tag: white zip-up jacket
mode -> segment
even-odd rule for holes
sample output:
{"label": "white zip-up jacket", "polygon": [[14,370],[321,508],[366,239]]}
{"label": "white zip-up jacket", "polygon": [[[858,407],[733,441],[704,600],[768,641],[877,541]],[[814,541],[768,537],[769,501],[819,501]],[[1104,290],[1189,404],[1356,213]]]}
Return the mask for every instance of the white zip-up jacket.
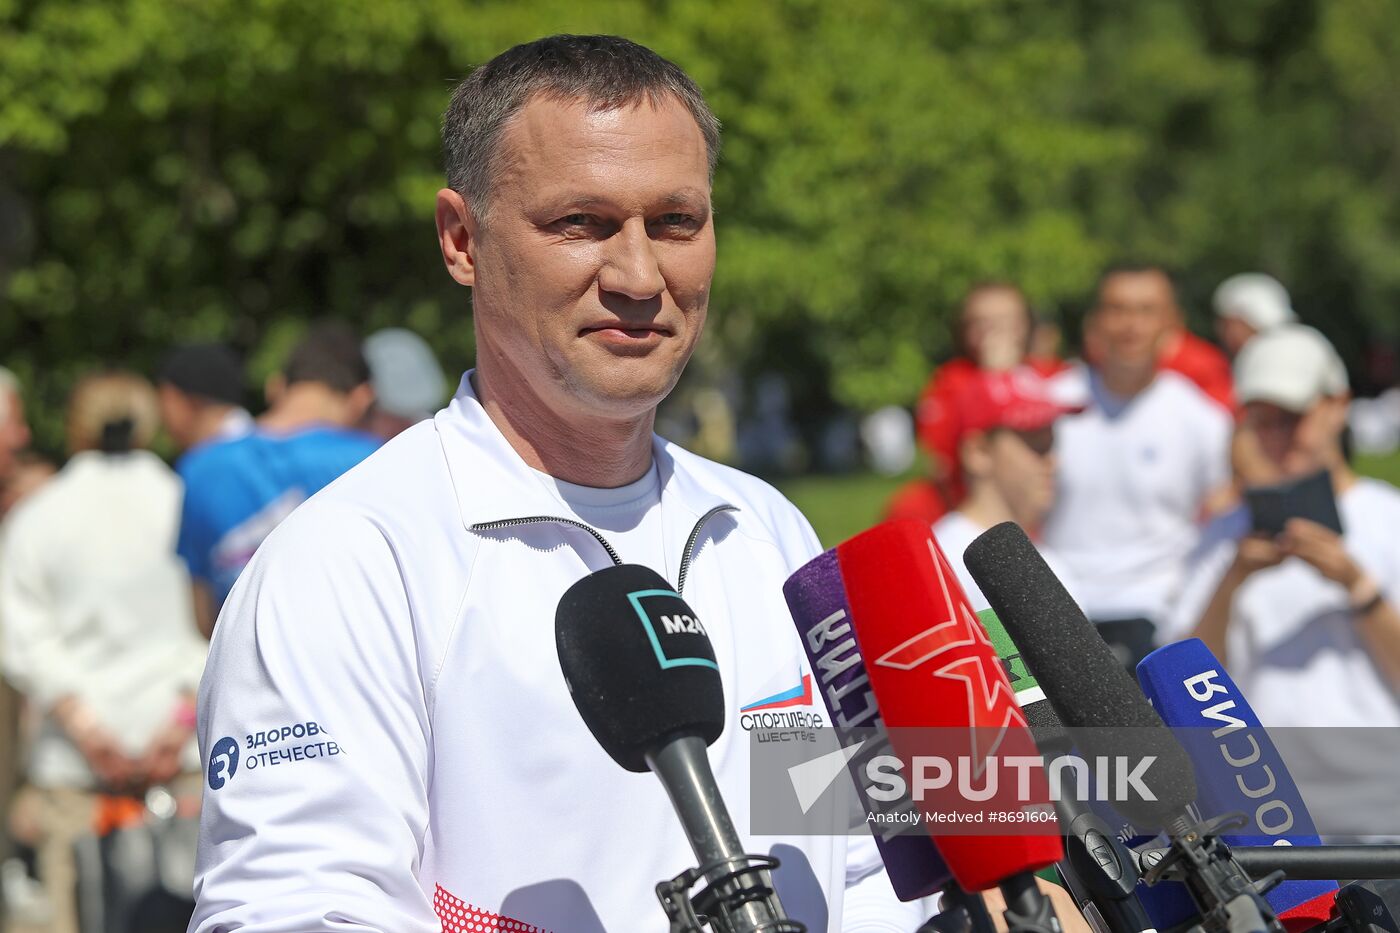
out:
{"label": "white zip-up jacket", "polygon": [[[572,519],[489,421],[465,377],[455,399],[432,420],[412,428],[304,504],[267,539],[242,575],[220,617],[199,698],[200,742],[207,769],[193,931],[448,933],[492,930],[627,933],[667,929],[653,886],[696,864],[659,780],[623,770],[599,747],[576,711],[561,674],[554,633],[556,603],[570,584],[613,562],[590,530],[560,521],[510,522],[544,515]],[[820,547],[801,514],[771,487],[743,473],[706,461],[658,438],[653,445],[660,478],[665,574],[705,623],[719,663],[730,721],[709,752],[714,771],[747,851],[783,858],[777,883],[788,911],[816,932],[840,929],[848,841],[840,836],[751,837],[749,743],[738,709],[801,687],[807,666],[780,587]],[[809,689],[783,709],[820,712],[821,699]],[[858,846],[852,880],[870,871],[872,846]]]}

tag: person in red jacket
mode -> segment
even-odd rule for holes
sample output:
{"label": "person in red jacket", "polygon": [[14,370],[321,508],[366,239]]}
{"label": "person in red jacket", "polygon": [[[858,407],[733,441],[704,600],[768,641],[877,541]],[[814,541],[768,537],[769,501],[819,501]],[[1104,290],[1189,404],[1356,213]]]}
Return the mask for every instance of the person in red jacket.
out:
{"label": "person in red jacket", "polygon": [[1194,334],[1187,328],[1180,307],[1175,307],[1175,326],[1165,339],[1159,368],[1177,372],[1187,377],[1207,395],[1233,413],[1236,407],[1230,362],[1224,352],[1212,343]]}
{"label": "person in red jacket", "polygon": [[1029,351],[1034,323],[1026,297],[1018,286],[1008,281],[988,281],[972,286],[960,305],[957,340],[958,355],[936,369],[922,393],[917,410],[918,436],[930,460],[930,478],[912,481],[896,492],[887,509],[887,517],[919,517],[932,522],[958,503],[966,492],[958,456],[958,447],[966,431],[959,416],[961,396],[981,385],[983,371],[1008,371],[1024,365],[1044,377],[1063,370],[1065,364],[1057,359],[1032,356]]}

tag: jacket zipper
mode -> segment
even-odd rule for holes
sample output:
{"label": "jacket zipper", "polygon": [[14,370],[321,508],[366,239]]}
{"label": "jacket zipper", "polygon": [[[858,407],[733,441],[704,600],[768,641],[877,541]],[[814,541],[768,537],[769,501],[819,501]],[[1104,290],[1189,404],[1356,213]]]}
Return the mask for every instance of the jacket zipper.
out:
{"label": "jacket zipper", "polygon": [[677,588],[678,596],[682,593],[696,548],[700,533],[704,525],[712,518],[721,513],[729,511],[738,511],[737,507],[725,504],[714,507],[701,516],[690,533],[683,551],[678,571]]}
{"label": "jacket zipper", "polygon": [[531,516],[473,524],[470,529],[475,532],[488,531],[533,524],[554,522],[569,525],[584,530],[599,542],[615,565],[619,565],[623,563],[612,545],[596,530],[585,523],[568,518],[551,516]]}
{"label": "jacket zipper", "polygon": [[[472,524],[471,531],[482,532],[542,523],[559,523],[578,528],[588,533],[602,546],[615,566],[623,564],[615,549],[600,532],[585,523],[569,518],[554,516],[531,516]],[[716,515],[730,511],[738,511],[737,507],[725,504],[714,507],[701,516],[690,532],[681,556],[676,589],[678,595],[682,593],[701,532],[706,523]]]}

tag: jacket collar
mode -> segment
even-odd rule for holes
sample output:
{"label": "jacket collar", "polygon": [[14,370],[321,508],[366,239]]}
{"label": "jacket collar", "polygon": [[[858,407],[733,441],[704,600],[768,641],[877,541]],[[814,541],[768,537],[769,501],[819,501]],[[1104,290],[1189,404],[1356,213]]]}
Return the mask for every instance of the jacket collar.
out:
{"label": "jacket collar", "polygon": [[[538,479],[493,423],[473,391],[470,371],[464,374],[453,400],[433,418],[442,442],[464,527],[528,516],[561,514],[562,505]],[[694,457],[654,434],[651,444],[658,472],[668,542],[678,531],[682,538],[689,533],[690,523],[712,509],[727,504],[693,468]],[[688,524],[672,527],[672,516]]]}

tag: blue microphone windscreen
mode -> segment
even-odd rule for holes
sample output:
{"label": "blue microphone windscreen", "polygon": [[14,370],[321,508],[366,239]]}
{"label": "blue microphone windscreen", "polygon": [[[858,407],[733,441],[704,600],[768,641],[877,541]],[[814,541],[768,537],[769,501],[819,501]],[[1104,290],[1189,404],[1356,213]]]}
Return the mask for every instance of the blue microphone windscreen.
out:
{"label": "blue microphone windscreen", "polygon": [[[1165,723],[1171,727],[1190,756],[1196,776],[1198,809],[1206,819],[1234,812],[1246,814],[1252,824],[1221,836],[1229,845],[1275,845],[1316,846],[1321,844],[1308,809],[1282,758],[1237,685],[1202,640],[1192,638],[1157,649],[1137,665],[1139,683]],[[1336,888],[1335,882],[1288,880],[1271,890],[1266,897],[1275,911],[1280,913]],[[1167,925],[1154,912],[1153,919],[1161,926]]]}

